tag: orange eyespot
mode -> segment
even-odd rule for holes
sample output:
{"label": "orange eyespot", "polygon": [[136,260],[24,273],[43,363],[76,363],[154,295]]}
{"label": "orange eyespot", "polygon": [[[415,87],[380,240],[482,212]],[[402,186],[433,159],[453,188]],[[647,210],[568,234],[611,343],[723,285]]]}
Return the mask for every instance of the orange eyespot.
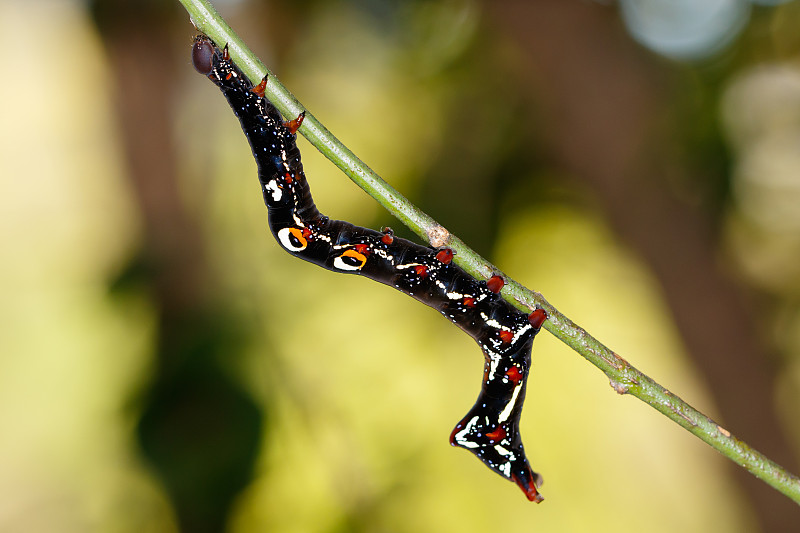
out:
{"label": "orange eyespot", "polygon": [[333,266],[338,269],[349,271],[357,271],[361,269],[367,261],[367,256],[354,249],[347,249],[339,256],[334,259]]}
{"label": "orange eyespot", "polygon": [[280,229],[277,234],[279,242],[288,250],[294,252],[298,252],[303,250],[307,247],[308,242],[303,230],[299,228],[290,227]]}

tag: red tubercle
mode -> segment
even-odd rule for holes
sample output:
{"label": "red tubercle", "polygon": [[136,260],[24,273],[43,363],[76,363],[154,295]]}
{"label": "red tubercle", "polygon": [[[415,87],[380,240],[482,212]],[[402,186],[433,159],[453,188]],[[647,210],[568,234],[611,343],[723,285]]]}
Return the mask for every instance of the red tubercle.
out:
{"label": "red tubercle", "polygon": [[303,227],[301,231],[302,231],[302,236],[307,240],[311,240],[311,239],[313,235],[313,231],[308,227]]}
{"label": "red tubercle", "polygon": [[499,336],[502,342],[507,344],[511,342],[513,339],[513,333],[510,331],[506,330],[502,330],[499,332]]}
{"label": "red tubercle", "polygon": [[288,172],[286,172],[284,178],[286,183],[288,184],[292,183],[293,180],[291,174]]}
{"label": "red tubercle", "polygon": [[394,239],[393,233],[391,229],[389,228],[385,228],[384,233],[381,238],[381,242],[386,245],[390,245],[393,243]]}
{"label": "red tubercle", "polygon": [[361,243],[362,244],[356,244],[354,247],[357,252],[365,256],[367,256],[370,254],[369,245]]}
{"label": "red tubercle", "polygon": [[233,77],[233,73],[231,72],[229,72],[225,77],[226,81],[228,81]]}
{"label": "red tubercle", "polygon": [[462,301],[463,305],[471,308],[475,307],[476,303],[475,304],[475,299],[471,297],[465,297]]}
{"label": "red tubercle", "polygon": [[259,83],[258,85],[254,86],[250,91],[260,97],[264,97],[267,84],[267,77],[264,77]]}
{"label": "red tubercle", "polygon": [[509,380],[515,384],[518,384],[523,378],[522,374],[516,366],[512,366],[506,371],[505,375]]}
{"label": "red tubercle", "polygon": [[453,250],[449,248],[445,248],[438,251],[435,257],[437,260],[444,264],[450,264],[454,256]]}
{"label": "red tubercle", "polygon": [[526,479],[519,478],[517,475],[512,473],[511,478],[520,488],[525,494],[529,501],[540,503],[544,500],[543,496],[538,491],[534,483],[532,473],[529,472]]}
{"label": "red tubercle", "polygon": [[428,276],[428,267],[425,265],[419,264],[421,265],[416,265],[414,268],[415,271],[419,276],[424,278]]}
{"label": "red tubercle", "polygon": [[296,118],[290,121],[284,122],[283,124],[289,131],[292,135],[296,134],[302,123],[305,117],[305,111],[302,111]]}
{"label": "red tubercle", "polygon": [[498,426],[496,430],[485,434],[489,438],[490,442],[494,443],[500,441],[505,438],[507,434],[505,430],[502,426]]}
{"label": "red tubercle", "polygon": [[492,292],[496,294],[499,293],[502,288],[505,284],[504,279],[500,276],[494,274],[487,282],[487,288]]}
{"label": "red tubercle", "polygon": [[536,330],[540,329],[544,322],[548,317],[546,312],[542,309],[538,308],[531,313],[528,318],[530,323]]}

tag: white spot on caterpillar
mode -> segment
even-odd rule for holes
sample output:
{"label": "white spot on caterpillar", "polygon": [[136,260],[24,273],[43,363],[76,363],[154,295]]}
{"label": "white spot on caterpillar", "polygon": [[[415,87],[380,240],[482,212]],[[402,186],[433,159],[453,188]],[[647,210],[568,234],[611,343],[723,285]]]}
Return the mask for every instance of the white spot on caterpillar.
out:
{"label": "white spot on caterpillar", "polygon": [[517,342],[521,336],[525,334],[529,329],[532,329],[532,326],[529,324],[525,324],[522,328],[515,332],[511,342],[513,344]]}
{"label": "white spot on caterpillar", "polygon": [[282,196],[282,192],[278,185],[276,180],[271,180],[264,186],[266,191],[270,192],[272,197],[273,201],[279,201]]}
{"label": "white spot on caterpillar", "polygon": [[490,364],[490,369],[488,381],[491,381],[495,379],[496,372],[498,368],[500,361],[500,355],[492,351],[487,349],[486,351],[490,356],[491,361]]}
{"label": "white spot on caterpillar", "polygon": [[509,450],[498,444],[499,445],[494,445],[494,449],[502,456],[507,457],[513,457],[513,453]]}
{"label": "white spot on caterpillar", "polygon": [[413,263],[409,263],[397,265],[396,268],[398,270],[403,270],[410,269],[414,268],[418,266],[426,266],[421,263],[415,262]]}
{"label": "white spot on caterpillar", "polygon": [[508,419],[516,404],[517,399],[520,392],[522,388],[522,383],[519,383],[514,390],[512,397],[508,403],[500,414],[498,419],[500,423],[504,422]]}
{"label": "white spot on caterpillar", "polygon": [[495,445],[494,448],[502,457],[506,458],[506,462],[502,465],[498,465],[498,469],[505,477],[510,478],[511,476],[510,467],[511,469],[511,463],[515,458],[515,454],[511,451],[500,445]]}
{"label": "white spot on caterpillar", "polygon": [[502,324],[498,321],[494,319],[490,319],[488,315],[486,313],[482,312],[480,314],[481,318],[486,325],[497,329],[503,329],[503,328]]}
{"label": "white spot on caterpillar", "polygon": [[475,448],[479,447],[479,444],[465,439],[470,432],[471,428],[475,426],[478,420],[477,415],[468,422],[463,430],[455,434],[455,439],[462,447],[469,448]]}

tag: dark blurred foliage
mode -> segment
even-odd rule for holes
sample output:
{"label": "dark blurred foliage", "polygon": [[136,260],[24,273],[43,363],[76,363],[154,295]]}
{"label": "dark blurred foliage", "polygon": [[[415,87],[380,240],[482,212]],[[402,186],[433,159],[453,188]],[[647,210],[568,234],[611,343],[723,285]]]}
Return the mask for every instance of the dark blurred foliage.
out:
{"label": "dark blurred foliage", "polygon": [[169,368],[162,368],[144,399],[144,409],[139,426],[139,436],[143,451],[156,468],[172,498],[184,531],[211,532],[224,530],[234,498],[251,481],[261,439],[262,417],[260,410],[238,382],[229,376],[228,359],[235,356],[241,340],[237,335],[227,335],[219,313],[209,317],[188,317],[185,324],[163,324],[162,344],[157,352],[164,359],[183,359],[177,362],[168,360]]}
{"label": "dark blurred foliage", "polygon": [[234,498],[250,483],[262,436],[264,414],[232,371],[247,342],[247,330],[232,326],[238,320],[220,299],[207,263],[203,234],[178,194],[172,123],[172,96],[177,83],[176,66],[184,64],[188,40],[183,9],[176,2],[98,0],[92,3],[92,10],[115,69],[119,115],[129,163],[129,174],[146,229],[139,253],[110,285],[118,291],[135,287],[150,295],[157,314],[156,367],[152,380],[140,394],[141,410],[138,432],[141,449],[163,483],[173,503],[181,531],[195,533],[224,531]]}

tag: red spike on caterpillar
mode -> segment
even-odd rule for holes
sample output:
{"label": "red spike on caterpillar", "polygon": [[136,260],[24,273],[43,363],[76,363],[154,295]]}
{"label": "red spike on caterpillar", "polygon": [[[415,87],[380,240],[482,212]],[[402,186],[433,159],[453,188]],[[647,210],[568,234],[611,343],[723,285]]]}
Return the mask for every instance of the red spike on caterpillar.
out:
{"label": "red spike on caterpillar", "polygon": [[382,243],[387,246],[392,244],[394,240],[394,232],[390,227],[386,227],[381,230],[382,235],[381,240]]}
{"label": "red spike on caterpillar", "polygon": [[497,294],[501,290],[505,283],[504,279],[500,276],[494,275],[487,281],[487,288],[492,292]]}
{"label": "red spike on caterpillar", "polygon": [[548,317],[546,312],[540,308],[534,310],[528,317],[530,324],[538,331],[541,327]]}
{"label": "red spike on caterpillar", "polygon": [[265,96],[266,87],[268,82],[267,79],[267,75],[260,81],[261,82],[249,90],[261,98]]}
{"label": "red spike on caterpillar", "polygon": [[303,111],[294,119],[290,121],[284,122],[283,124],[288,130],[290,134],[295,135],[299,129],[305,117],[305,111]]}
{"label": "red spike on caterpillar", "polygon": [[439,251],[435,256],[437,260],[445,264],[449,264],[452,260],[454,256],[453,250],[449,248],[444,248]]}

